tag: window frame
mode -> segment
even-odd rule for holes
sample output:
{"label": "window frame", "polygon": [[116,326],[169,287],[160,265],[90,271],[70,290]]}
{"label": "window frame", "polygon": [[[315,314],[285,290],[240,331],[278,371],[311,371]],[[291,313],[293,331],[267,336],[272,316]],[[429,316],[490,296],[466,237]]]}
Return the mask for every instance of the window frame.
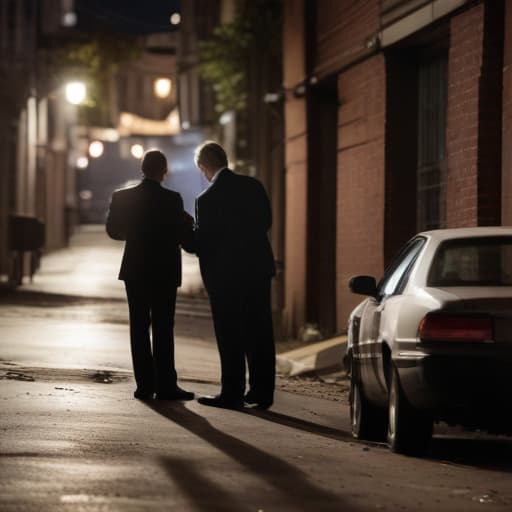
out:
{"label": "window frame", "polygon": [[[407,243],[398,253],[387,268],[377,286],[377,299],[380,302],[389,297],[402,294],[408,282],[412,270],[419,256],[425,247],[427,238],[423,236],[416,236]],[[385,294],[382,292],[386,282],[389,278],[397,269],[404,258],[412,248],[413,245],[418,245],[416,253],[401,275],[393,292],[389,294]]]}

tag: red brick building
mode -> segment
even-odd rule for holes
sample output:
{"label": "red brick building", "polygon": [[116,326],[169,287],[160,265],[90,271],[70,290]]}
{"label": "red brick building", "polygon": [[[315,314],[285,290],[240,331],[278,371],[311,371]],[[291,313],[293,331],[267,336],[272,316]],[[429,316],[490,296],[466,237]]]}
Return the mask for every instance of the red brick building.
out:
{"label": "red brick building", "polygon": [[284,322],[288,333],[293,334],[305,323],[317,323],[325,335],[345,330],[349,312],[361,298],[350,295],[347,286],[349,277],[356,274],[380,275],[400,245],[418,231],[441,227],[512,224],[512,144],[506,144],[512,138],[512,2],[497,0],[468,1],[462,0],[284,0],[283,46],[285,103],[286,191],[285,286]]}

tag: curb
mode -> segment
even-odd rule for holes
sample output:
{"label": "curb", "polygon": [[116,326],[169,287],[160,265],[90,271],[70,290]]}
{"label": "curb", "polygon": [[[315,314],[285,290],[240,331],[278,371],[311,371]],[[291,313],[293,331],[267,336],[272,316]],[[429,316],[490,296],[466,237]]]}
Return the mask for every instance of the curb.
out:
{"label": "curb", "polygon": [[340,336],[302,347],[276,356],[276,370],[279,375],[290,377],[301,375],[314,372],[321,372],[327,370],[332,370],[334,371],[343,369],[343,358],[346,352],[347,340],[347,336]]}

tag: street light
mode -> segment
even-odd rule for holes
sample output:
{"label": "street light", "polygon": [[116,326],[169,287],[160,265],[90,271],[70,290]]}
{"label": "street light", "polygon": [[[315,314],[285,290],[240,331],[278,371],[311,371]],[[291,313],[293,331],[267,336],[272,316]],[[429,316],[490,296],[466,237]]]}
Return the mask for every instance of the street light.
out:
{"label": "street light", "polygon": [[78,105],[83,103],[86,97],[86,86],[83,82],[76,81],[70,82],[66,84],[65,89],[66,98],[68,102],[74,105]]}
{"label": "street light", "polygon": [[91,142],[89,146],[89,152],[90,156],[94,158],[98,158],[102,155],[104,150],[104,146],[102,142],[97,140],[92,142]]}
{"label": "street light", "polygon": [[172,86],[171,80],[167,78],[160,78],[154,81],[154,92],[157,97],[162,98],[167,98],[170,94]]}
{"label": "street light", "polygon": [[181,16],[178,12],[174,13],[170,16],[170,23],[173,25],[178,25],[181,21]]}

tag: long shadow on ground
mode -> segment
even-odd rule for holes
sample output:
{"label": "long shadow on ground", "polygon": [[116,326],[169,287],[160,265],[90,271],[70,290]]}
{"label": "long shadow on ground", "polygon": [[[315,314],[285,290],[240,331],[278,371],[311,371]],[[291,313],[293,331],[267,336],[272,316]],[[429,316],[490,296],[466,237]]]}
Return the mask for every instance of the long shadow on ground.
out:
{"label": "long shadow on ground", "polygon": [[[194,434],[225,454],[244,467],[246,472],[264,481],[266,485],[282,496],[282,501],[293,510],[321,510],[326,512],[343,510],[347,512],[357,509],[346,505],[340,497],[312,483],[306,474],[293,465],[272,454],[265,452],[246,442],[225,433],[214,427],[203,417],[188,409],[182,403],[161,403],[147,402],[148,407]],[[189,461],[178,461],[172,458],[164,457],[162,462],[167,472],[198,506],[203,506],[207,503],[225,503],[228,498],[231,502],[230,508],[216,508],[211,510],[244,510],[244,508],[233,508],[233,503],[244,496],[243,488],[235,495],[227,496],[225,491],[209,482],[205,482],[200,467],[196,467]],[[251,508],[246,502],[247,510],[254,510],[254,504]]]}

